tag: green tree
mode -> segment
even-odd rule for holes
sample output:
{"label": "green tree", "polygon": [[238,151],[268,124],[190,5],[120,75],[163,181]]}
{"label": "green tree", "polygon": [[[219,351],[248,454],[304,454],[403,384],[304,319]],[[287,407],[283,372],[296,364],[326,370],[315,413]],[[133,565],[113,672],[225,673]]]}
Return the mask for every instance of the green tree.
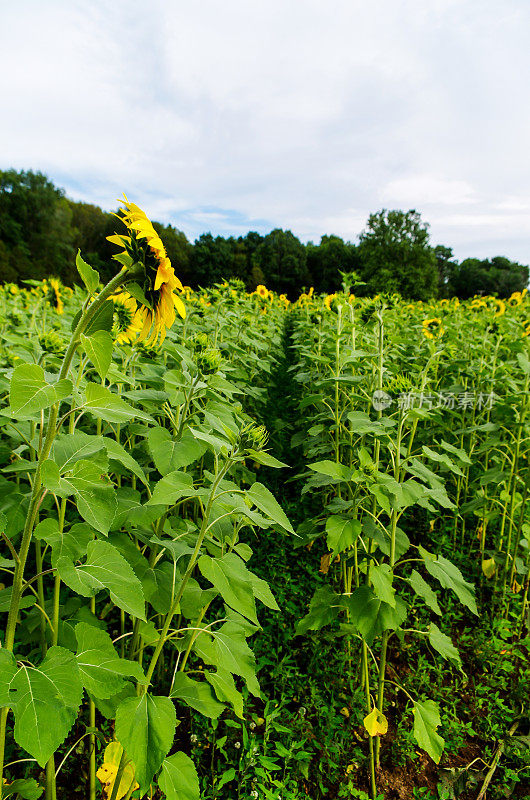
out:
{"label": "green tree", "polygon": [[316,291],[331,293],[341,288],[341,272],[349,272],[358,271],[360,264],[356,246],[349,242],[344,242],[341,237],[334,235],[323,235],[318,246],[310,242],[307,246],[307,265],[311,278],[311,282]]}
{"label": "green tree", "polygon": [[457,267],[450,281],[450,292],[463,299],[467,299],[476,295],[496,295],[500,297],[509,297],[514,291],[521,291],[527,287],[529,279],[529,267],[510,260],[505,257],[497,256],[491,259],[485,259],[469,258],[462,261]]}
{"label": "green tree", "polygon": [[452,248],[441,245],[434,246],[434,252],[438,274],[438,296],[444,298],[450,296],[450,288],[451,282],[455,273],[458,268],[458,263],[454,258]]}
{"label": "green tree", "polygon": [[252,258],[253,266],[261,271],[265,279],[267,287],[281,293],[287,293],[292,298],[298,295],[301,286],[309,282],[310,276],[307,266],[307,255],[306,248],[292,232],[275,229],[265,237],[256,249]]}
{"label": "green tree", "polygon": [[71,282],[75,269],[74,233],[71,210],[62,190],[56,188],[46,176],[39,172],[10,170],[0,171],[0,241],[3,245],[0,252],[0,280],[40,279],[52,275],[57,275],[66,282]]}
{"label": "green tree", "polygon": [[405,211],[384,209],[369,216],[366,229],[360,236],[359,254],[361,263],[361,277],[365,281],[364,294],[374,294],[380,292],[399,292],[403,297],[415,300],[424,300],[436,295],[438,280],[436,260],[433,250],[429,245],[428,225],[422,222],[420,214],[413,210]]}
{"label": "green tree", "polygon": [[214,237],[210,232],[202,235],[196,240],[193,250],[192,263],[193,280],[190,284],[195,287],[199,285],[204,287],[223,280],[232,277],[234,245],[235,241],[232,237],[227,239],[221,236]]}

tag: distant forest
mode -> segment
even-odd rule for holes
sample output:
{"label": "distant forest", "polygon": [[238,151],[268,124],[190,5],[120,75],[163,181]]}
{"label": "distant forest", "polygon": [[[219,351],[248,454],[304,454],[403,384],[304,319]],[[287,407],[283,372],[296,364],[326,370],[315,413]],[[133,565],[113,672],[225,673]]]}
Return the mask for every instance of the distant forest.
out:
{"label": "distant forest", "polygon": [[[415,210],[383,210],[370,215],[357,245],[334,235],[323,235],[319,243],[303,243],[289,230],[276,229],[265,235],[252,231],[241,237],[225,237],[204,233],[192,243],[183,232],[172,226],[154,222],[177,274],[183,283],[194,288],[233,278],[241,279],[250,292],[260,284],[294,299],[304,289],[313,286],[316,292],[330,293],[341,288],[344,279],[357,295],[371,295],[381,292],[399,292],[403,297],[416,300],[455,296],[462,298],[487,294],[505,297],[526,287],[529,279],[529,267],[500,256],[487,259],[468,258],[460,262],[454,259],[451,247],[430,244],[429,227]],[[80,249],[84,259],[98,269],[103,280],[110,279],[116,267],[111,258],[116,249],[105,238],[120,229],[120,224],[114,215],[95,205],[71,200],[41,172],[6,170],[0,172],[0,282],[14,282],[56,276],[69,286],[78,279],[74,254]]]}

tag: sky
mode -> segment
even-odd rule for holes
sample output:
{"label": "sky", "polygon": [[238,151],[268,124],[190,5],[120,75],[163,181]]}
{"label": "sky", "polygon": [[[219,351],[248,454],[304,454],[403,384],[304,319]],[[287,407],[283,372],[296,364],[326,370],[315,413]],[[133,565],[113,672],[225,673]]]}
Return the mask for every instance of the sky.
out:
{"label": "sky", "polygon": [[19,0],[15,2],[0,2],[0,168],[32,169],[44,172],[71,197],[112,209],[123,191],[153,218],[176,226],[193,239],[205,232],[239,236],[250,230],[290,229],[304,241],[318,242],[322,234],[335,234],[356,242],[370,214],[382,208],[416,209],[430,225],[431,242],[452,247],[457,258],[505,255],[526,264],[530,262],[530,47],[530,3],[526,0],[299,0],[127,0]]}

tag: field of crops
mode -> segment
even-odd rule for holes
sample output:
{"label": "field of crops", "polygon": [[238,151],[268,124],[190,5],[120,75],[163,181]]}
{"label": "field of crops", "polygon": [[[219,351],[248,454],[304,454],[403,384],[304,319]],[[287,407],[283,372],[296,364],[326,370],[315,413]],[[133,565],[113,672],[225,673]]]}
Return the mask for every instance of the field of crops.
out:
{"label": "field of crops", "polygon": [[530,515],[525,513],[529,482],[530,303],[524,291],[504,301],[492,297],[410,304],[393,295],[360,300],[346,283],[336,295],[316,296],[310,288],[297,299],[275,295],[262,285],[250,294],[236,280],[196,292],[180,284],[150,223],[137,207],[126,203],[116,238],[116,276],[105,288],[80,255],[76,261],[82,285],[70,290],[55,280],[0,287],[0,379],[2,391],[0,457],[1,559],[0,746],[2,798],[167,798],[171,800],[276,800],[366,798],[481,798],[530,797],[528,633]]}

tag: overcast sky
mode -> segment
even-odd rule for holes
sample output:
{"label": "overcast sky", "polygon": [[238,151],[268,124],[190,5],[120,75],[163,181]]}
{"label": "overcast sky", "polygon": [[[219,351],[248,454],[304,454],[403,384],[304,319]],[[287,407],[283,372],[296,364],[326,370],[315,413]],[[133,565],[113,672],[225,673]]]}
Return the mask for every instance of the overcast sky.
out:
{"label": "overcast sky", "polygon": [[452,246],[457,257],[504,255],[530,263],[530,2],[526,0],[210,0],[111,0],[4,0],[0,4],[0,168],[43,170],[72,197],[112,208],[123,191],[152,217],[175,225],[193,238],[204,232],[240,235],[251,229],[266,232],[275,227],[291,228],[302,240],[318,241],[323,233],[334,233],[355,242],[370,212],[383,208],[417,209],[431,226],[432,242]]}

